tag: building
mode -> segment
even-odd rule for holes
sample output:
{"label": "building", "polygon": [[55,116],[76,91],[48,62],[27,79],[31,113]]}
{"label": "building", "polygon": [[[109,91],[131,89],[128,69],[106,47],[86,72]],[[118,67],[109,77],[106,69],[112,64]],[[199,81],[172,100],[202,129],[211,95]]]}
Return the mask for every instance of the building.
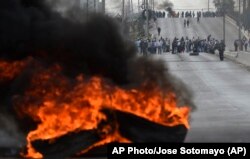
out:
{"label": "building", "polygon": [[241,13],[245,13],[247,9],[250,9],[250,0],[234,0],[235,2],[235,8],[234,6],[236,12],[237,11],[238,12],[240,8]]}
{"label": "building", "polygon": [[105,10],[105,0],[75,0],[75,5],[78,7],[82,8],[82,9],[94,12],[103,12],[104,14]]}

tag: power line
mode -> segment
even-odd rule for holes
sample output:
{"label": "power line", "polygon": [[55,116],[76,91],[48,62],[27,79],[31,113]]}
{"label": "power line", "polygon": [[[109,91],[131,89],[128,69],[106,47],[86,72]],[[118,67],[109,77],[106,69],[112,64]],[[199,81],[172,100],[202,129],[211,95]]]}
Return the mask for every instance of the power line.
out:
{"label": "power line", "polygon": [[146,19],[147,17],[146,24],[146,36],[148,39],[149,35],[149,3],[148,5],[149,1],[150,0],[146,0]]}
{"label": "power line", "polygon": [[[173,9],[176,10],[207,10],[208,8],[184,8],[182,9]],[[216,9],[216,8],[209,8],[211,9],[217,10]]]}
{"label": "power line", "polygon": [[131,8],[132,10],[131,10],[133,14],[133,1],[134,0],[131,0]]}

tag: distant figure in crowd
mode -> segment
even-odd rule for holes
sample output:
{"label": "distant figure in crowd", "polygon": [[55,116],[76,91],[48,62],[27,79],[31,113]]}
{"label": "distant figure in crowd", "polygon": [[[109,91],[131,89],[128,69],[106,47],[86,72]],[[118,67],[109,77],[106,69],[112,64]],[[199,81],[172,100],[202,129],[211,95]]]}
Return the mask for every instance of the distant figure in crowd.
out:
{"label": "distant figure in crowd", "polygon": [[162,52],[162,50],[163,42],[161,38],[157,43],[157,46],[158,54],[161,54]]}
{"label": "distant figure in crowd", "polygon": [[139,39],[137,39],[135,43],[136,43],[137,51],[137,53],[141,53],[141,40]]}
{"label": "distant figure in crowd", "polygon": [[200,21],[200,16],[197,16],[197,23],[201,22]]}
{"label": "distant figure in crowd", "polygon": [[175,37],[172,43],[172,54],[175,54],[175,52],[177,45],[177,38]]}
{"label": "distant figure in crowd", "polygon": [[238,51],[238,43],[236,39],[234,42],[235,51]]}
{"label": "distant figure in crowd", "polygon": [[207,41],[210,41],[211,37],[211,33],[207,38]]}
{"label": "distant figure in crowd", "polygon": [[248,45],[248,40],[246,40],[244,44],[245,50],[246,51],[247,51]]}
{"label": "distant figure in crowd", "polygon": [[145,40],[143,41],[142,39],[141,43],[141,47],[142,53],[143,55],[147,55],[148,42]]}
{"label": "distant figure in crowd", "polygon": [[161,28],[159,27],[157,28],[158,32],[158,36],[160,36],[161,32]]}
{"label": "distant figure in crowd", "polygon": [[222,39],[219,47],[219,51],[220,59],[222,62],[224,59],[224,58],[225,44],[223,40]]}
{"label": "distant figure in crowd", "polygon": [[189,18],[187,21],[187,27],[189,27],[190,21],[189,23]]}

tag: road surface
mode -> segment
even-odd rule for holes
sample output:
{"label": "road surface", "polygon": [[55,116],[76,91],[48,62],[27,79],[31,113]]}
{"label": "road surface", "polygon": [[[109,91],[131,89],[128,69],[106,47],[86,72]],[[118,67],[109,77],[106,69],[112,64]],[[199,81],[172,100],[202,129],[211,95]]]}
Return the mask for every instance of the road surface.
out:
{"label": "road surface", "polygon": [[[194,93],[194,101],[197,106],[197,110],[191,114],[191,128],[186,138],[186,142],[250,142],[250,94],[250,73],[246,68],[227,59],[223,62],[219,61],[219,57],[212,54],[202,53],[198,56],[190,56],[186,52],[179,55],[173,55],[169,53],[165,53],[162,55],[153,55],[150,57],[163,59],[169,67],[172,73],[183,80],[183,82],[187,84]],[[222,22],[221,18],[208,18],[202,20],[200,24],[194,22],[189,29],[184,29],[183,26],[182,19],[162,19],[158,21],[160,27],[169,29],[162,29],[162,36],[172,38],[176,36],[180,37],[183,36],[198,36],[204,38],[210,34],[216,38],[221,38],[223,32],[221,29]],[[227,44],[237,35],[236,29],[233,25],[227,24]],[[157,32],[152,29],[153,34]]]}

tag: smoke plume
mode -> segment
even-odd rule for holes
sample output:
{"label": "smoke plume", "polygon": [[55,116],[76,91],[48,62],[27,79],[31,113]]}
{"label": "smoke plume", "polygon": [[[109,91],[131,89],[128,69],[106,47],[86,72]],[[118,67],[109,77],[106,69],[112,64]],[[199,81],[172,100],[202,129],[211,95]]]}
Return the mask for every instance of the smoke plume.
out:
{"label": "smoke plume", "polygon": [[160,1],[162,2],[158,3],[156,7],[158,8],[156,9],[164,10],[168,10],[168,8],[172,8],[173,7],[173,3],[168,0],[163,0],[165,1]]}
{"label": "smoke plume", "polygon": [[0,147],[19,147],[24,146],[23,143],[25,143],[25,138],[24,134],[23,134],[19,131],[15,121],[11,116],[5,115],[1,113],[0,114],[0,128],[1,126],[0,135]]}
{"label": "smoke plume", "polygon": [[[52,10],[50,5],[43,0],[1,0],[0,5],[0,58],[8,61],[23,60],[32,57],[25,70],[10,82],[6,83],[0,83],[0,90],[6,90],[2,93],[0,106],[5,110],[13,114],[14,110],[9,108],[14,104],[11,102],[16,95],[23,95],[25,90],[30,84],[31,77],[40,70],[48,68],[57,65],[61,67],[63,76],[67,77],[68,81],[73,81],[78,74],[83,74],[88,77],[99,76],[104,78],[121,87],[126,88],[137,87],[143,83],[159,84],[165,92],[172,91],[176,93],[180,105],[187,105],[194,108],[192,100],[192,93],[188,91],[181,81],[177,79],[170,74],[166,65],[161,61],[156,61],[143,57],[141,58],[137,57],[134,44],[123,38],[119,24],[111,18],[103,15],[93,14],[89,15],[88,20],[83,22],[73,18],[66,18],[57,12]],[[166,1],[163,7],[170,5]],[[8,129],[8,131],[12,131],[19,132],[14,129]],[[27,122],[23,125],[27,128]],[[20,120],[18,125],[22,125]],[[4,106],[7,105],[7,110]]]}

